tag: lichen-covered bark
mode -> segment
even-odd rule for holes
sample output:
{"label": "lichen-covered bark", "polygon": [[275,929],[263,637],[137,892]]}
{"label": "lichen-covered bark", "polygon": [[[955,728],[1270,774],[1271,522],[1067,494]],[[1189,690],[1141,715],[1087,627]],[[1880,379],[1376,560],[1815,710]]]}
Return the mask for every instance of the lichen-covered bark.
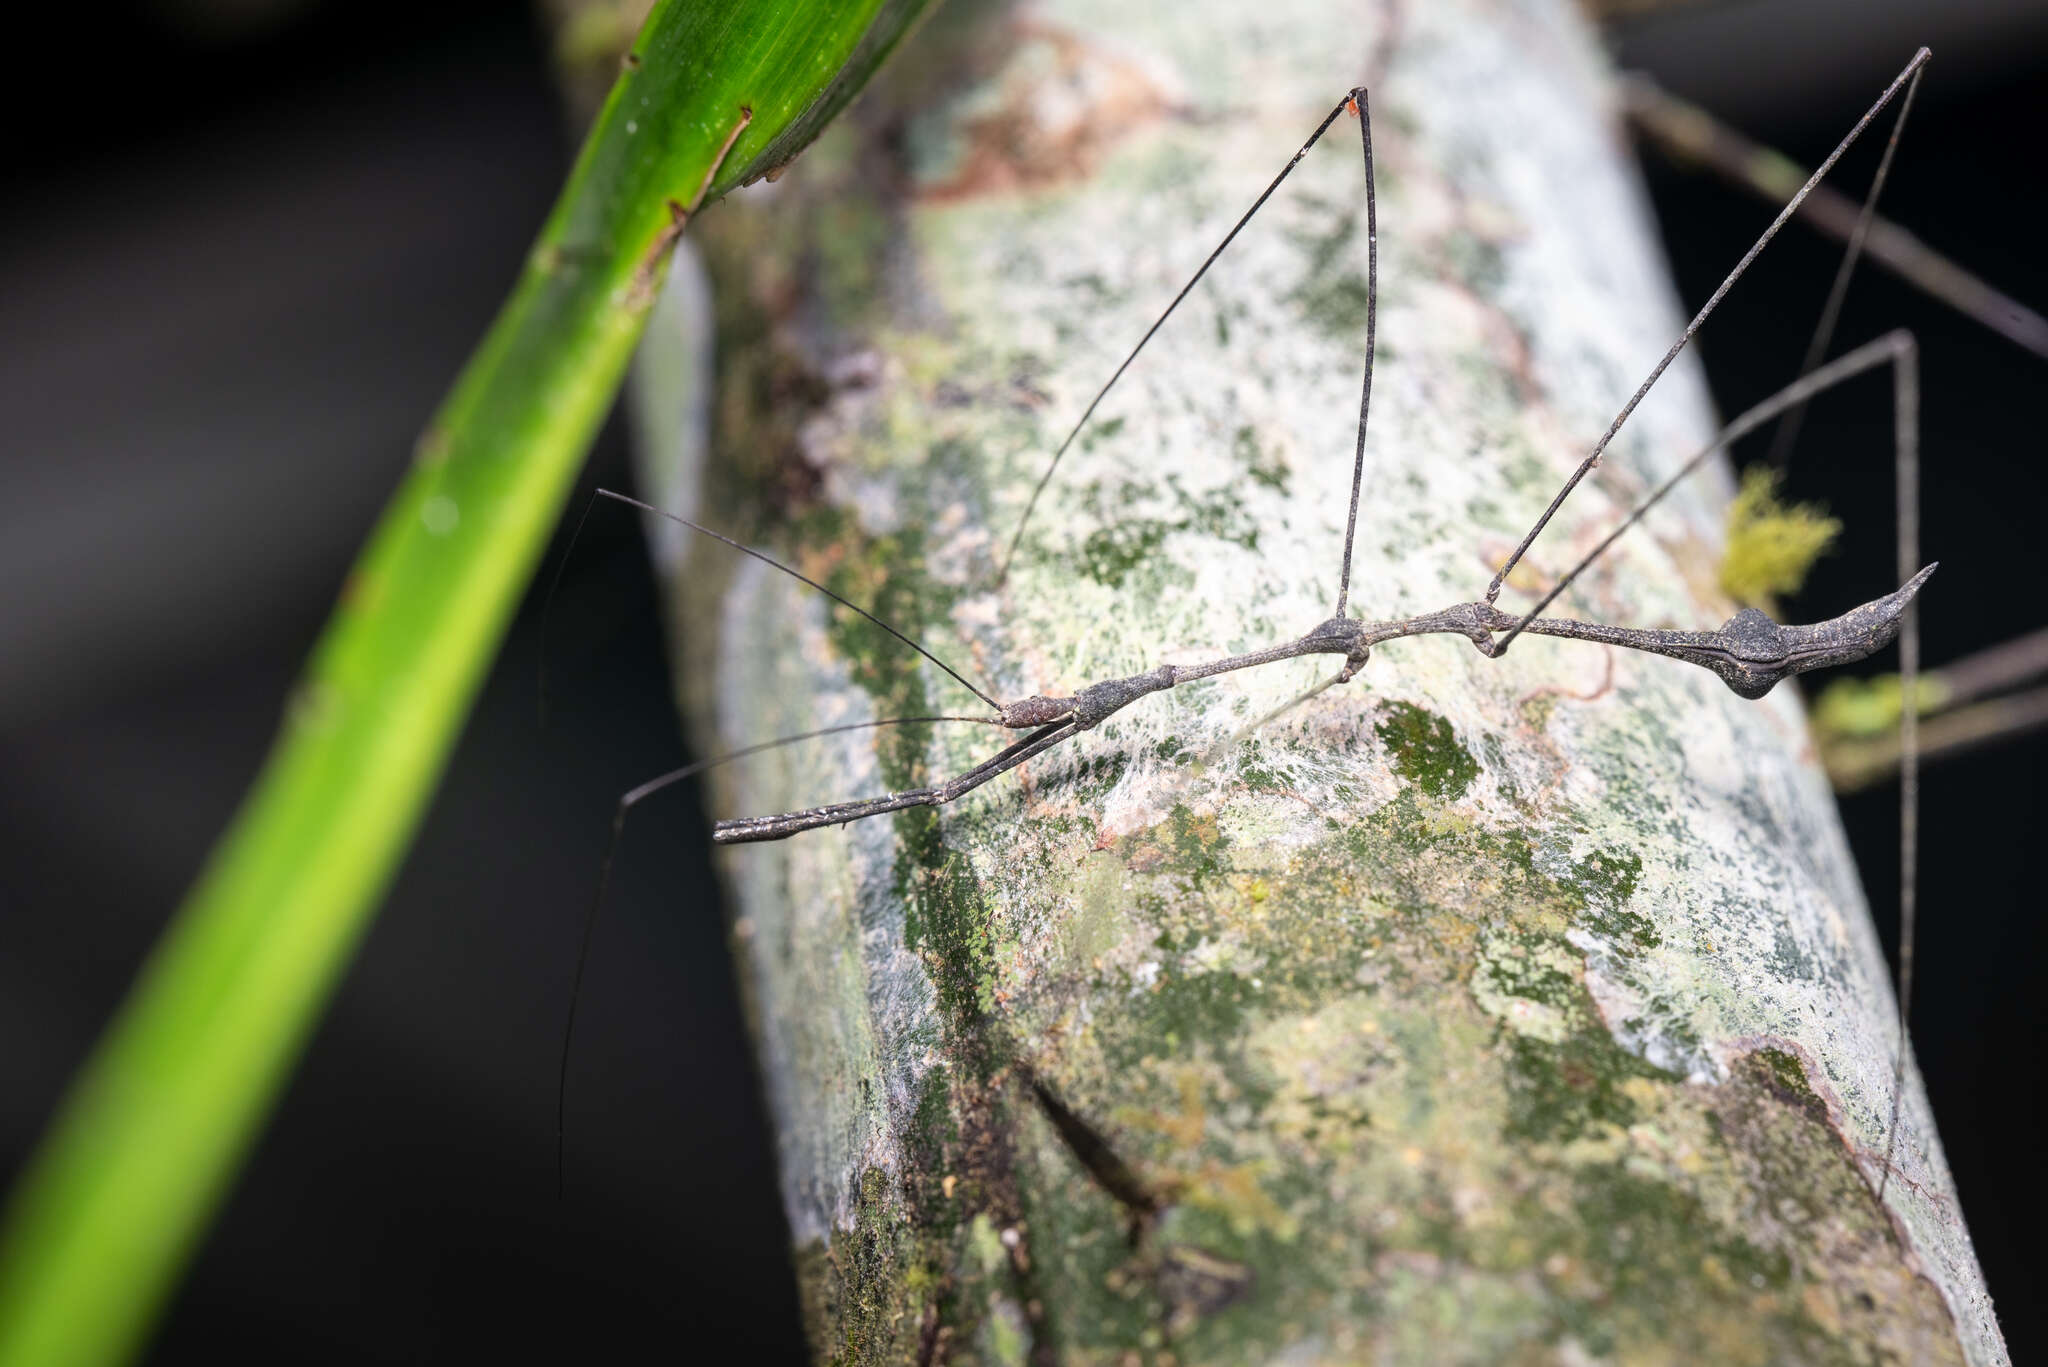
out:
{"label": "lichen-covered bark", "polygon": [[[1385,645],[1357,681],[1260,721],[1332,667],[1299,661],[1162,693],[959,803],[729,852],[725,867],[817,1357],[829,1362],[1942,1362],[2005,1356],[1917,1080],[1910,1080],[1893,1178],[1877,1201],[1893,1054],[1885,972],[1793,689],[1747,704],[1697,668],[1529,637],[1498,662],[1449,637]],[[1328,614],[1334,597],[1363,337],[1365,239],[1356,132],[1342,124],[1154,343],[1069,458],[1001,592],[993,563],[1051,446],[1146,322],[1344,89],[1371,83],[1380,171],[1381,341],[1353,605],[1368,616],[1407,614],[1470,598],[1679,325],[1590,42],[1565,4],[1470,0],[1336,14],[1317,4],[1052,2],[943,14],[900,56],[892,82],[767,193],[734,201],[700,223],[716,299],[716,374],[703,280],[684,268],[657,324],[638,390],[655,496],[781,554],[1014,698],[1289,638]],[[668,534],[682,692],[704,752],[852,719],[980,707],[916,656],[760,565]],[[724,815],[764,813],[927,782],[995,750],[996,733],[967,726],[855,733],[718,771],[711,794]],[[1729,615],[1713,573],[1724,473],[1677,499],[1574,590],[1576,611],[1625,624],[1709,626]],[[1679,366],[1539,545],[1509,596],[1542,586],[1713,426],[1697,371]]]}

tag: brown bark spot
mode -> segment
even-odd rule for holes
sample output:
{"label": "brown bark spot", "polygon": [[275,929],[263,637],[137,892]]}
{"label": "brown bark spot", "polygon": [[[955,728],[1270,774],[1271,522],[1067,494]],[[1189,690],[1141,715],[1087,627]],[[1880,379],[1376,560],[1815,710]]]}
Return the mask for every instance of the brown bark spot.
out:
{"label": "brown bark spot", "polygon": [[1148,72],[1131,60],[1092,45],[1077,34],[1040,22],[1021,20],[1014,25],[1014,47],[995,83],[994,107],[963,120],[959,130],[967,145],[949,176],[921,188],[920,199],[942,202],[1048,186],[1090,176],[1110,147],[1139,128],[1172,112],[1173,102]]}
{"label": "brown bark spot", "polygon": [[1962,1361],[1953,1315],[1889,1211],[1879,1204],[1868,1178],[1855,1161],[1836,1112],[1802,1049],[1782,1041],[1763,1042],[1732,1061],[1730,1082],[1717,1089],[1711,1106],[1742,1183],[1741,1226],[1751,1243],[1784,1251],[1797,1273],[1801,1310],[1833,1339],[1868,1346],[1877,1360],[1923,1363]]}

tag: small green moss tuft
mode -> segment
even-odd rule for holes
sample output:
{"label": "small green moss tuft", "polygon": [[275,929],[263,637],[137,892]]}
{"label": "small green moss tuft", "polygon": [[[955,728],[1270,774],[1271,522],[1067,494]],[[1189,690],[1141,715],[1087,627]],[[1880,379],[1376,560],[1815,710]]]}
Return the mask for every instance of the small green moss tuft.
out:
{"label": "small green moss tuft", "polygon": [[1814,561],[1828,550],[1842,525],[1817,504],[1783,504],[1778,500],[1779,472],[1755,465],[1744,472],[1739,493],[1729,508],[1725,551],[1720,571],[1721,588],[1739,602],[1755,604],[1798,589]]}

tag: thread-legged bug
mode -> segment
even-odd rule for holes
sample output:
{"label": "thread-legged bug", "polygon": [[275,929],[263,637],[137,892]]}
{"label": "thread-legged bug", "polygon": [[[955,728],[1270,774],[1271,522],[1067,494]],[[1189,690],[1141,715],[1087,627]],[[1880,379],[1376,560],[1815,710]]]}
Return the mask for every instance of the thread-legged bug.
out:
{"label": "thread-legged bug", "polygon": [[[1367,232],[1374,256],[1368,267],[1366,362],[1341,573],[1333,615],[1296,639],[1192,665],[1174,665],[1088,684],[1071,695],[1000,701],[896,628],[801,573],[702,525],[608,489],[593,495],[635,507],[732,547],[835,600],[924,657],[992,710],[992,715],[885,718],[772,739],[660,775],[621,797],[618,818],[661,789],[706,769],[771,749],[858,729],[944,722],[977,723],[1030,733],[987,761],[935,785],[782,814],[717,821],[712,838],[723,845],[776,839],[915,807],[951,803],[1050,748],[1094,728],[1149,694],[1208,677],[1311,655],[1336,655],[1345,662],[1330,683],[1347,683],[1367,664],[1373,646],[1402,637],[1445,634],[1465,637],[1488,658],[1498,658],[1524,631],[1641,651],[1704,666],[1742,698],[1762,698],[1781,680],[1807,671],[1860,661],[1903,636],[1903,675],[1909,692],[1918,667],[1911,601],[1936,567],[1920,567],[1910,507],[1918,476],[1913,345],[1905,334],[1889,335],[1814,370],[1726,425],[1713,441],[1692,455],[1522,614],[1508,613],[1494,605],[1508,577],[1662,373],[1709,317],[1721,297],[1796,210],[1806,191],[1788,203],[1642,384],[1492,578],[1480,599],[1405,618],[1377,622],[1348,615],[1351,562],[1365,462],[1371,387],[1377,251],[1368,91],[1348,91],[1136,346],[1056,450],[1002,558],[999,583],[1026,530],[1031,509],[1068,448],[1126,368],[1247,223],[1342,113],[1360,122],[1367,176]],[[1813,626],[1782,626],[1747,607],[1714,631],[1644,629],[1542,615],[1620,536],[1709,458],[1847,379],[1887,365],[1895,368],[1899,414],[1897,473],[1900,501],[1900,589]],[[1902,89],[1908,106],[1928,52],[1923,49],[1844,139],[1805,188],[1814,186]],[[1906,761],[1909,809],[1914,760]]]}

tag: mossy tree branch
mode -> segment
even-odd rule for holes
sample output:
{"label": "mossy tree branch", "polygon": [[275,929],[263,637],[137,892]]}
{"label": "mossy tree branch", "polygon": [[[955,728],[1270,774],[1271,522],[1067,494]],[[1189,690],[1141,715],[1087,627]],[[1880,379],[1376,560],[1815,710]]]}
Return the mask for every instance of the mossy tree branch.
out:
{"label": "mossy tree branch", "polygon": [[[1579,643],[1526,639],[1500,661],[1446,638],[1383,645],[1355,682],[1260,721],[1331,668],[1305,661],[1174,688],[960,802],[730,851],[725,866],[819,1361],[1330,1362],[2001,1360],[2004,1355],[1917,1079],[1882,1203],[1894,1038],[1884,967],[1793,689],[1743,703],[1698,669]],[[905,71],[957,73],[878,100],[784,182],[774,218],[730,216],[702,240],[718,297],[719,372],[650,364],[639,391],[653,478],[676,508],[767,546],[1015,698],[1289,639],[1327,615],[1336,585],[1363,338],[1364,207],[1355,142],[1312,157],[1161,335],[1074,450],[1002,590],[993,567],[1050,446],[1127,347],[1335,97],[1369,83],[1380,169],[1380,348],[1353,601],[1366,616],[1407,614],[1473,595],[1681,326],[1595,46],[1565,3],[1378,5],[1337,25],[1321,4],[1054,1],[937,32]],[[956,688],[937,671],[759,565],[664,536],[689,716],[705,753],[837,722],[952,708]],[[1717,542],[1732,483],[1722,470],[1659,510],[1559,604],[1600,621],[1683,628],[1724,620]],[[720,770],[711,803],[722,817],[786,811],[957,774],[990,749],[979,729],[891,728]],[[1505,607],[1529,601],[1714,426],[1697,369],[1675,367],[1509,583]],[[693,275],[656,324],[678,341],[712,326]]]}

